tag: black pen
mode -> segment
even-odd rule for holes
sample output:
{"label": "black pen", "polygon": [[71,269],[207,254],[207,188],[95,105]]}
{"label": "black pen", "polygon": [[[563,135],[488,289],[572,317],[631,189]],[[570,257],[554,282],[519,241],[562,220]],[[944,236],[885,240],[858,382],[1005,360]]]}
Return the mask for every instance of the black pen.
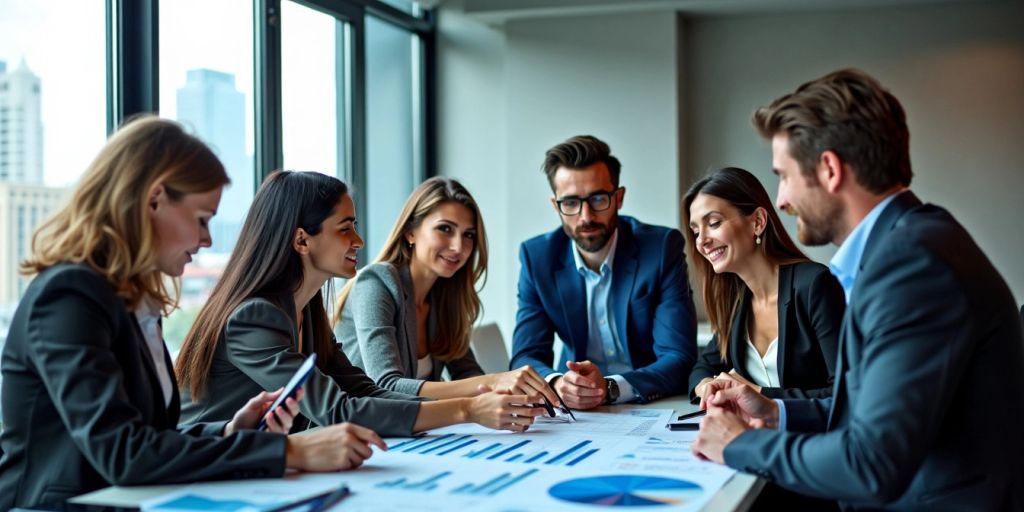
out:
{"label": "black pen", "polygon": [[562,398],[558,393],[553,384],[549,384],[552,391],[558,399],[561,404],[560,409],[571,417],[574,422],[577,421],[572,411]]}

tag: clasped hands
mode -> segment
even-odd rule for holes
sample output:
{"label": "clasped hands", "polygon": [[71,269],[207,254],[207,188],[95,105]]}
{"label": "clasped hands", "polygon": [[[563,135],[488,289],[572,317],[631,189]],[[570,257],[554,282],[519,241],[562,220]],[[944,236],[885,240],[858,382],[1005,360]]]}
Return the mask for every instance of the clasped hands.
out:
{"label": "clasped hands", "polygon": [[691,444],[691,451],[699,458],[724,464],[724,451],[726,446],[745,431],[757,428],[777,428],[779,415],[778,405],[775,401],[763,396],[751,386],[731,378],[719,378],[702,383],[700,408],[709,411],[702,421],[696,440]]}

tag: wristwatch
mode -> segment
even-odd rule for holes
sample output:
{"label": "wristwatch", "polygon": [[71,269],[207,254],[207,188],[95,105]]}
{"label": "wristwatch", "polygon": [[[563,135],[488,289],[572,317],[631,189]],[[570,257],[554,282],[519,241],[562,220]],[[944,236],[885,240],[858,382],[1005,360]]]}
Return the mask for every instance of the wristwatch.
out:
{"label": "wristwatch", "polygon": [[606,392],[604,404],[611,404],[616,402],[620,396],[620,392],[618,384],[614,379],[609,378],[605,378],[605,390]]}

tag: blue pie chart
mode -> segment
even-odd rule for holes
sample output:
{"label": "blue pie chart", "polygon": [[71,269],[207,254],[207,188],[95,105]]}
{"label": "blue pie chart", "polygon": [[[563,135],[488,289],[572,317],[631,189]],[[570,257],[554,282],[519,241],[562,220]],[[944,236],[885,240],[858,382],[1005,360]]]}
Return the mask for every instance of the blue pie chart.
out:
{"label": "blue pie chart", "polygon": [[555,499],[581,504],[614,507],[641,507],[678,506],[695,501],[703,495],[703,488],[698,484],[683,480],[659,477],[634,475],[607,475],[566,480],[551,487],[548,492]]}

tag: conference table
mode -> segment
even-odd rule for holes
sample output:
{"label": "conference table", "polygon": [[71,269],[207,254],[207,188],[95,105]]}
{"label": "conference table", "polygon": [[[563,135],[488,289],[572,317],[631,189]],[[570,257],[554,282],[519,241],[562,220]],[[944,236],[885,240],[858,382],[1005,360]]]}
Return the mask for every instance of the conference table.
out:
{"label": "conference table", "polygon": [[[69,502],[76,504],[99,505],[130,508],[137,507],[143,502],[176,492],[185,485],[166,485],[164,486],[110,487],[73,498]],[[743,511],[748,510],[764,485],[764,480],[747,473],[737,472],[727,483],[716,492],[702,510],[711,511]],[[634,404],[610,406],[595,409],[602,412],[614,412],[640,408],[659,409],[672,409],[678,414],[696,411],[698,407],[690,403],[685,396],[677,396],[642,405]],[[343,500],[337,510],[345,510]],[[606,508],[594,506],[595,511]]]}

